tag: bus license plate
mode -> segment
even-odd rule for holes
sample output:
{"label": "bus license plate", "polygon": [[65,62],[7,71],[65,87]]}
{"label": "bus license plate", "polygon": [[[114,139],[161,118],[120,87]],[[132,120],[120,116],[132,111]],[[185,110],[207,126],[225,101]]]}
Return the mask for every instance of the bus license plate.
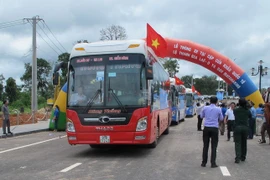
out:
{"label": "bus license plate", "polygon": [[100,143],[110,143],[110,136],[100,136]]}

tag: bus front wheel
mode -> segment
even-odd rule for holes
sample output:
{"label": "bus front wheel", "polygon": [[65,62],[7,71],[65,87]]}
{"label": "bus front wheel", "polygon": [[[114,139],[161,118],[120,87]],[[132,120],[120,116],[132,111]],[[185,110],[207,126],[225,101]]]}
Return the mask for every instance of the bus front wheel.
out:
{"label": "bus front wheel", "polygon": [[156,126],[156,138],[154,142],[148,145],[149,148],[156,148],[157,144],[158,144],[159,132],[159,126]]}

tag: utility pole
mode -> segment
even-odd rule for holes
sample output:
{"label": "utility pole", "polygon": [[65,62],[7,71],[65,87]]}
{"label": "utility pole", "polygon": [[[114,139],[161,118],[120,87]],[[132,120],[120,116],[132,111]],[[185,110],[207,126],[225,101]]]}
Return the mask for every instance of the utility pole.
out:
{"label": "utility pole", "polygon": [[37,49],[36,42],[36,25],[39,21],[44,20],[38,17],[40,16],[35,16],[31,18],[24,18],[24,20],[26,20],[30,23],[31,23],[33,27],[32,41],[32,52],[33,50],[32,59],[32,90],[31,94],[32,98],[31,104],[32,116],[32,122],[33,124],[35,120],[35,116],[37,109],[37,73],[37,58],[36,47]]}

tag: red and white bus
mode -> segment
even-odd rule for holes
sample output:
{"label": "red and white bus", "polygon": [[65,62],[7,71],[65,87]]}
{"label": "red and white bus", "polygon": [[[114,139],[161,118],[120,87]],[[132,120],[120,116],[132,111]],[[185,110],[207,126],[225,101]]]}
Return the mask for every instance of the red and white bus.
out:
{"label": "red and white bus", "polygon": [[147,144],[151,147],[156,147],[160,135],[169,133],[169,127],[171,123],[171,100],[170,85],[168,84],[169,76],[162,66],[153,52],[148,50],[144,40],[128,40],[126,41],[104,41],[93,43],[80,43],[75,45],[70,56],[68,67],[67,116],[67,130],[68,141],[71,145],[82,144],[88,144],[92,147],[98,147],[105,144]]}

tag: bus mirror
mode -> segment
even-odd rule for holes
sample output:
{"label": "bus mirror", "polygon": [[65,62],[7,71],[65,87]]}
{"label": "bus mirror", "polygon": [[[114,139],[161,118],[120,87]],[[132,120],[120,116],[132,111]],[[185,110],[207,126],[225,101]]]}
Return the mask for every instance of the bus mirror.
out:
{"label": "bus mirror", "polygon": [[151,67],[147,67],[146,70],[146,79],[149,80],[153,80],[153,68]]}
{"label": "bus mirror", "polygon": [[53,85],[58,85],[59,81],[59,74],[60,73],[56,72],[54,73],[53,74]]}

